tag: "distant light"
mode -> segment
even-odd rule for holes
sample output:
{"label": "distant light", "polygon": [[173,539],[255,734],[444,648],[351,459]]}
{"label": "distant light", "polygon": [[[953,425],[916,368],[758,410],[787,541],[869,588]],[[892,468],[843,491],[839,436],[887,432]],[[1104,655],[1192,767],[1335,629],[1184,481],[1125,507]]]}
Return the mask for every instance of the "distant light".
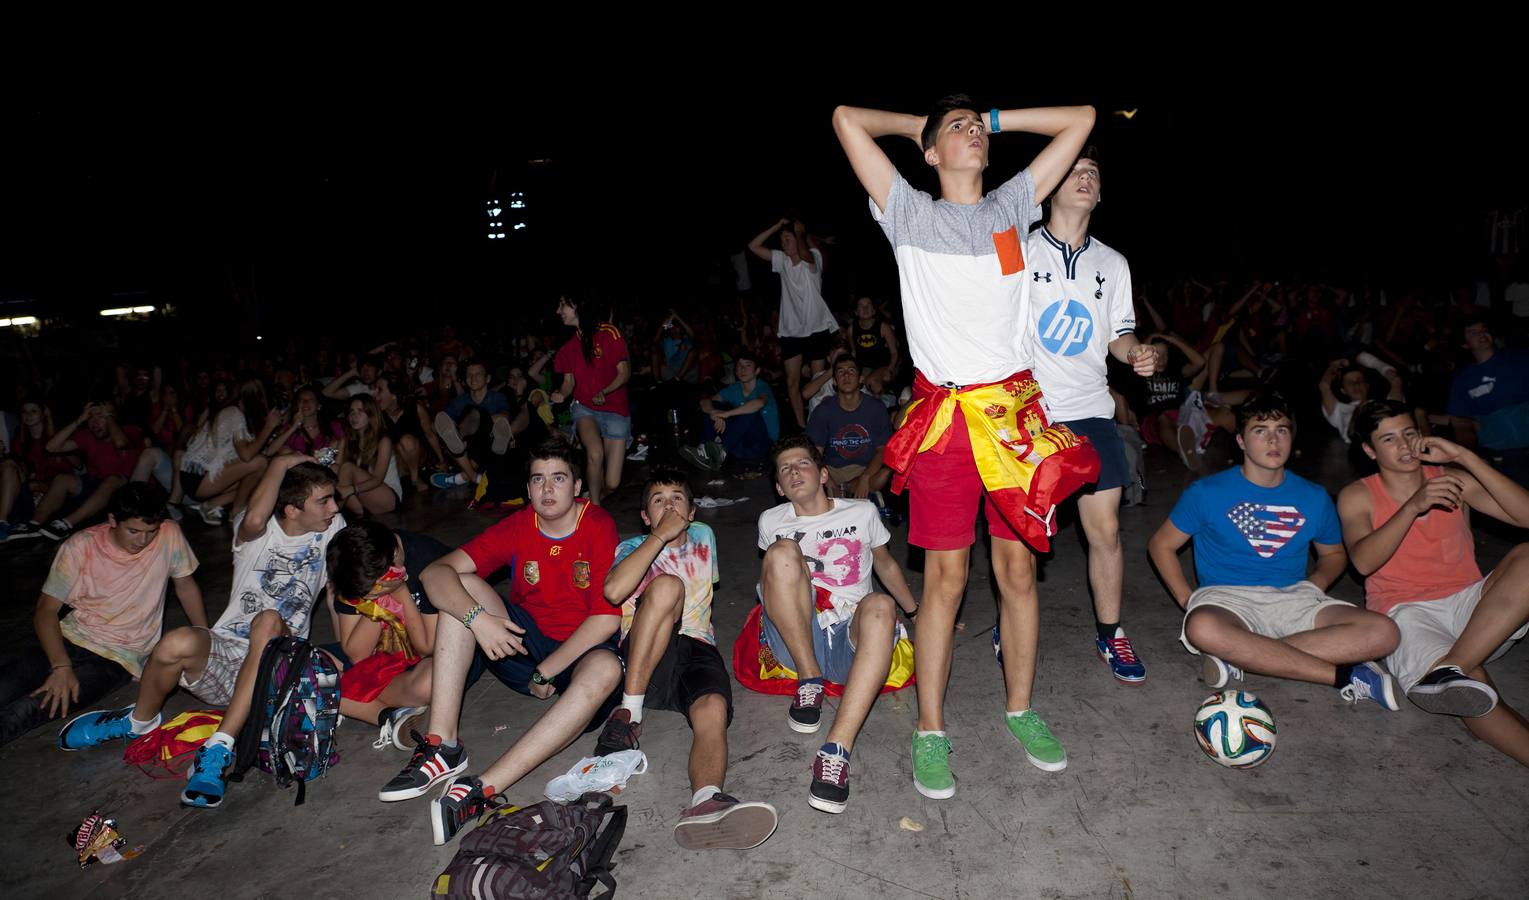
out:
{"label": "distant light", "polygon": [[37,324],[38,320],[32,316],[22,316],[19,317],[0,319],[0,327],[24,326]]}
{"label": "distant light", "polygon": [[523,200],[512,200],[508,206],[512,209],[523,209],[526,205]]}
{"label": "distant light", "polygon": [[125,315],[150,313],[155,311],[156,307],[151,305],[146,306],[128,307],[105,309],[99,311],[100,316],[121,316]]}
{"label": "distant light", "polygon": [[261,335],[257,335],[256,338],[257,341],[263,340],[263,338]]}
{"label": "distant light", "polygon": [[514,226],[514,230],[521,230],[526,227],[526,223],[522,222],[518,223]]}

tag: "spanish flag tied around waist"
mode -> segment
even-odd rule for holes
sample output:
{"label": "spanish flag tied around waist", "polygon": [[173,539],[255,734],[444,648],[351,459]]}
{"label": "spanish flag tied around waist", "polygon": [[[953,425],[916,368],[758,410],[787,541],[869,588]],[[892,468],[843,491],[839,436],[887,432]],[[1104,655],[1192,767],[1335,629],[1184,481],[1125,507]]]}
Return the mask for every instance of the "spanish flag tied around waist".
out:
{"label": "spanish flag tied around waist", "polygon": [[1024,541],[1041,552],[1049,549],[1056,505],[1087,483],[1098,481],[1100,458],[1086,440],[1063,425],[1050,423],[1042,402],[1041,388],[1028,369],[999,382],[947,388],[933,384],[919,371],[914,375],[913,398],[904,421],[884,450],[884,461],[894,470],[893,491],[900,493],[915,474],[918,457],[927,452],[944,453],[949,445],[956,409],[962,410],[976,466],[989,498]]}

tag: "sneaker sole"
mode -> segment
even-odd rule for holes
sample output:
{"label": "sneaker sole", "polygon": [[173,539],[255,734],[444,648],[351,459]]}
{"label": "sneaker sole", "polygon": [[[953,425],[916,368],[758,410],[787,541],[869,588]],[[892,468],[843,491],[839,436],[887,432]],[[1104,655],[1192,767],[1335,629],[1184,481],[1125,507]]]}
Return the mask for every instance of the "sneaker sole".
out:
{"label": "sneaker sole", "polygon": [[1488,715],[1496,706],[1499,700],[1496,692],[1489,686],[1478,682],[1479,687],[1461,684],[1447,685],[1431,690],[1433,686],[1415,687],[1407,693],[1408,699],[1421,709],[1434,714],[1473,718]]}
{"label": "sneaker sole", "polygon": [[1027,760],[1035,767],[1043,771],[1050,772],[1059,772],[1064,771],[1067,767],[1067,762],[1065,758],[1059,762],[1053,763],[1044,761],[1032,755],[1026,749]]}
{"label": "sneaker sole", "polygon": [[444,846],[450,838],[444,832],[442,817],[443,813],[441,799],[437,798],[431,801],[430,808],[431,822],[433,842],[435,846]]}
{"label": "sneaker sole", "polygon": [[1380,695],[1371,694],[1371,699],[1389,711],[1400,711],[1401,706],[1398,700],[1396,690],[1396,683],[1392,677],[1385,675],[1382,680],[1383,690]]}
{"label": "sneaker sole", "polygon": [[465,754],[457,766],[432,779],[422,787],[412,787],[390,791],[384,790],[379,792],[378,797],[381,802],[391,802],[414,799],[427,793],[435,786],[465,771],[469,763],[469,757]]}
{"label": "sneaker sole", "polygon": [[842,802],[838,802],[823,798],[817,796],[809,793],[808,803],[813,808],[831,814],[839,814],[844,812],[847,807],[847,801]]}
{"label": "sneaker sole", "polygon": [[956,789],[954,784],[947,788],[940,789],[928,787],[921,783],[915,775],[913,782],[917,791],[922,795],[928,798],[940,800],[945,799],[949,799],[954,796]]}
{"label": "sneaker sole", "polygon": [[1138,676],[1127,676],[1120,673],[1110,662],[1108,658],[1105,654],[1099,653],[1098,655],[1102,662],[1110,667],[1112,675],[1119,681],[1130,684],[1140,684],[1146,680],[1146,676],[1145,672]]}
{"label": "sneaker sole", "polygon": [[412,752],[413,746],[403,743],[401,736],[409,733],[409,723],[416,721],[420,718],[428,715],[429,706],[419,708],[419,712],[401,719],[396,724],[392,737],[392,745],[399,750]]}
{"label": "sneaker sole", "polygon": [[206,809],[215,809],[220,807],[223,801],[222,797],[215,801],[195,800],[189,799],[183,791],[180,796],[180,805],[185,808]]}
{"label": "sneaker sole", "polygon": [[793,731],[803,734],[813,734],[818,732],[821,728],[822,723],[821,716],[817,722],[809,724],[801,723],[791,716],[788,708],[788,724]]}
{"label": "sneaker sole", "polygon": [[725,811],[705,816],[683,819],[674,827],[674,837],[679,847],[689,850],[714,849],[750,849],[760,845],[774,833],[778,824],[777,811],[767,803],[752,802],[741,802]]}
{"label": "sneaker sole", "polygon": [[[1201,679],[1209,688],[1218,690],[1226,687],[1231,681],[1239,680],[1229,666],[1226,667],[1226,675],[1222,677],[1219,669],[1208,655],[1202,663]],[[1219,683],[1216,678],[1220,678]]]}

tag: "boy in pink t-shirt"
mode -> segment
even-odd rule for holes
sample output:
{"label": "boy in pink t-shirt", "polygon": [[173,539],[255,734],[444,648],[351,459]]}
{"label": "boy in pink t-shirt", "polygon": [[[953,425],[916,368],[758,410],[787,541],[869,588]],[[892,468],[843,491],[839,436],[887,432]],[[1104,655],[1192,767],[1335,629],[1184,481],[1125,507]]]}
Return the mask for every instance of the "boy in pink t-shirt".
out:
{"label": "boy in pink t-shirt", "polygon": [[22,651],[0,674],[0,745],[73,708],[93,703],[123,681],[123,671],[137,678],[162,631],[166,582],[173,583],[177,597],[192,623],[206,627],[206,615],[200,590],[193,577],[198,561],[175,522],[165,520],[165,496],[158,486],[135,481],[119,489],[111,498],[107,522],[75,533],[61,544],[37,602],[34,624],[40,646]]}
{"label": "boy in pink t-shirt", "polygon": [[1410,407],[1396,400],[1362,403],[1353,417],[1353,434],[1365,453],[1378,464],[1378,473],[1348,485],[1339,495],[1337,507],[1353,567],[1366,577],[1367,605],[1391,618],[1400,632],[1400,643],[1385,663],[1414,705],[1430,713],[1459,716],[1473,734],[1523,765],[1529,766],[1529,724],[1500,697],[1484,665],[1501,656],[1529,632],[1529,544],[1516,545],[1485,579],[1477,566],[1468,514],[1474,510],[1520,528],[1529,527],[1529,493],[1475,453],[1440,437],[1422,437]]}

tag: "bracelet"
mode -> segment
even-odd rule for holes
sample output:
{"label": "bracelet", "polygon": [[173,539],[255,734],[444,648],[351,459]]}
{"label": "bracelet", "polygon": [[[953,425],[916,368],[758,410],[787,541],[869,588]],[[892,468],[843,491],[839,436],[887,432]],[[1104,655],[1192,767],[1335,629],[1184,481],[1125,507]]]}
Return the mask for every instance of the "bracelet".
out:
{"label": "bracelet", "polygon": [[995,134],[1001,132],[999,114],[999,109],[995,107],[990,110],[990,131]]}
{"label": "bracelet", "polygon": [[462,618],[463,625],[468,628],[471,628],[472,624],[480,614],[484,612],[484,607],[480,604],[473,606]]}
{"label": "bracelet", "polygon": [[73,668],[73,664],[65,664],[61,665],[51,666],[51,671],[55,671],[59,669],[66,668]]}

